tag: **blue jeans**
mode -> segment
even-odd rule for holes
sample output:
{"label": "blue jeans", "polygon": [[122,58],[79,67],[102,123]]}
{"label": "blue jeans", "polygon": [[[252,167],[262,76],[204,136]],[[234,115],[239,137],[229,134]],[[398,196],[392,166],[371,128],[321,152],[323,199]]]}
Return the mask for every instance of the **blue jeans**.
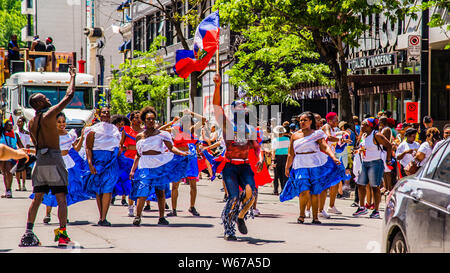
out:
{"label": "blue jeans", "polygon": [[228,195],[230,199],[237,198],[239,195],[239,185],[245,191],[246,185],[250,185],[252,192],[256,190],[254,178],[254,174],[249,164],[234,165],[230,163],[227,163],[224,168],[222,173],[225,184],[228,191]]}
{"label": "blue jeans", "polygon": [[378,159],[380,160],[376,160],[365,162],[363,160],[362,165],[361,172],[358,179],[357,184],[360,185],[364,186],[370,183],[371,187],[377,187],[381,185],[382,180],[384,172],[384,164],[382,159]]}

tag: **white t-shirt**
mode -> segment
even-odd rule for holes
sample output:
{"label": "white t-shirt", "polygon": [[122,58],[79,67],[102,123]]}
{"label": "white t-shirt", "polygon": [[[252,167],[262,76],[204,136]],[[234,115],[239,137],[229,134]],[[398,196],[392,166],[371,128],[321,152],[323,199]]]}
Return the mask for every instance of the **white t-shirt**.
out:
{"label": "white t-shirt", "polygon": [[[413,143],[409,143],[405,141],[404,141],[397,148],[395,156],[397,157],[404,152],[411,149],[419,149],[420,145],[420,144],[414,141]],[[415,155],[407,153],[409,154],[405,154],[403,158],[399,161],[402,166],[405,167],[409,164],[408,163],[414,160],[414,156]]]}
{"label": "white t-shirt", "polygon": [[421,144],[418,150],[418,152],[424,153],[425,154],[425,158],[420,162],[420,166],[424,166],[428,160],[432,152],[432,149],[427,141]]}

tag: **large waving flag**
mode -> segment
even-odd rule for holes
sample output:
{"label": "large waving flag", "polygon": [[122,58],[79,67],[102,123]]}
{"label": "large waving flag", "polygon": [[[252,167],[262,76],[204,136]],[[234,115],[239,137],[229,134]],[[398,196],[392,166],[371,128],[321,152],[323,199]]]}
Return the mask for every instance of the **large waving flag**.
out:
{"label": "large waving flag", "polygon": [[174,72],[182,78],[186,78],[194,71],[201,71],[205,69],[218,48],[220,28],[219,27],[219,12],[217,11],[207,16],[198,26],[194,38],[194,46],[193,50],[176,50],[176,62],[174,68]]}

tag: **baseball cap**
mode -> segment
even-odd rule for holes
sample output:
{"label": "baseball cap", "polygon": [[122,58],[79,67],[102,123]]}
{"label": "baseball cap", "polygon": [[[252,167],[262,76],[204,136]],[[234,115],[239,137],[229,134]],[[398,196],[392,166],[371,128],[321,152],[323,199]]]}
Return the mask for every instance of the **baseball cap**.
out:
{"label": "baseball cap", "polygon": [[401,123],[399,123],[396,128],[397,131],[402,130],[402,128],[403,124]]}
{"label": "baseball cap", "polygon": [[405,133],[405,135],[408,135],[417,133],[417,130],[413,128],[408,128]]}

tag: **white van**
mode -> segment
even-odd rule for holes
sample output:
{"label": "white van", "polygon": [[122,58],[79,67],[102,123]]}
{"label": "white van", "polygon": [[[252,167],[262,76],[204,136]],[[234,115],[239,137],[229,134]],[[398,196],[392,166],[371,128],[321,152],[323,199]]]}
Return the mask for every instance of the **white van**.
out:
{"label": "white van", "polygon": [[[53,72],[20,72],[14,74],[8,79],[3,87],[2,92],[3,100],[7,103],[3,106],[4,118],[9,118],[12,114],[15,125],[19,116],[24,116],[28,121],[35,116],[35,111],[30,106],[27,99],[34,93],[42,93],[50,100],[52,105],[55,105],[64,97],[70,82],[70,77],[69,73]],[[94,90],[96,86],[92,75],[81,73],[77,73],[76,78],[76,88],[75,95],[71,103],[62,111],[66,116],[68,129],[76,128],[78,135],[84,125],[93,119],[95,110],[94,103]]]}

